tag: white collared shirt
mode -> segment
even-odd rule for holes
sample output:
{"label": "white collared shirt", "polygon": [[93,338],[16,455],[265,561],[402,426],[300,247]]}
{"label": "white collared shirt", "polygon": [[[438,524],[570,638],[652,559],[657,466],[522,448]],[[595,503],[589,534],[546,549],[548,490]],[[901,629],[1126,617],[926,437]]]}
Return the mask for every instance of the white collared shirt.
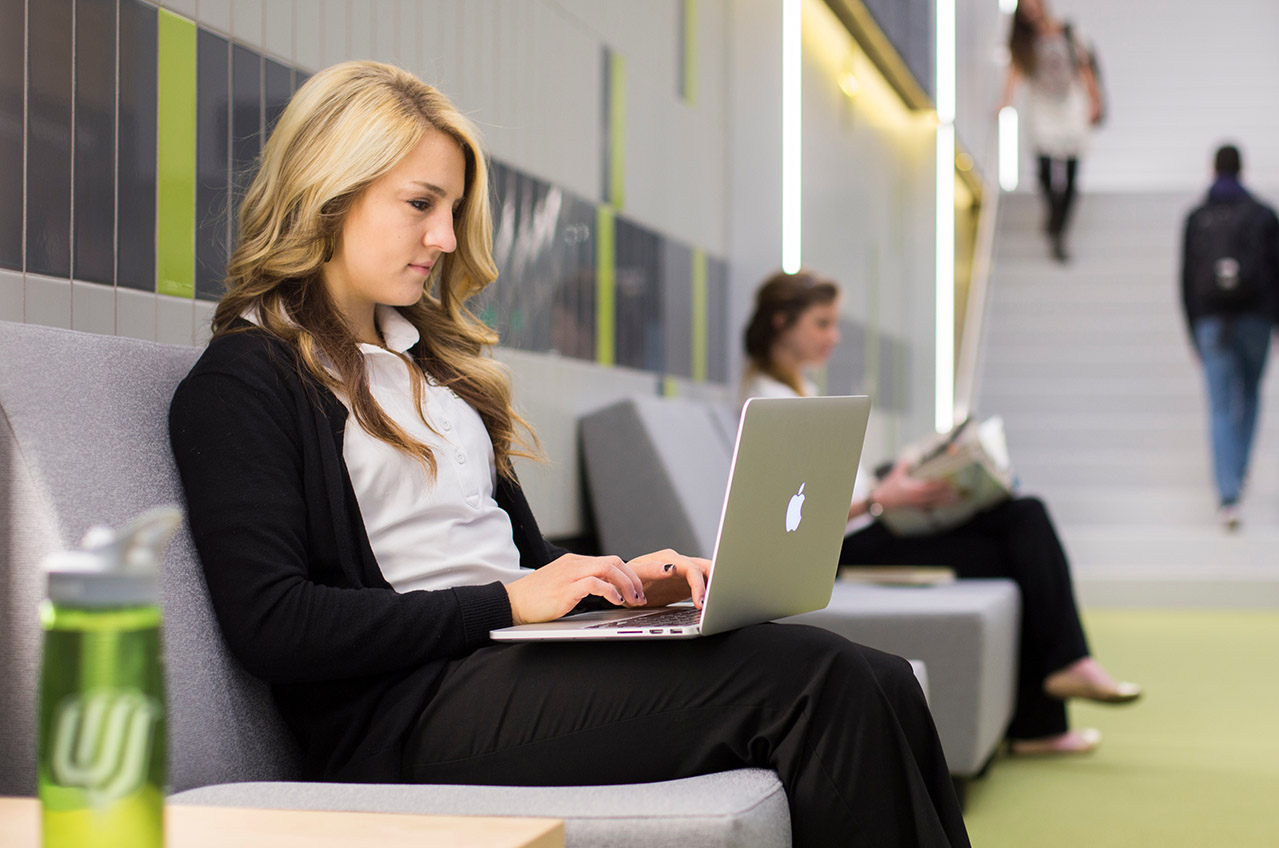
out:
{"label": "white collared shirt", "polygon": [[[422,399],[426,418],[437,432],[427,427],[415,410],[409,363],[391,351],[406,352],[420,340],[418,330],[393,307],[378,305],[375,318],[387,347],[361,343],[371,394],[379,406],[407,434],[430,447],[438,464],[435,479],[431,480],[424,465],[414,457],[370,435],[350,413],[344,435],[343,454],[371,546],[385,579],[399,592],[514,581],[528,572],[521,569],[509,515],[495,502],[496,472],[492,442],[479,414],[461,398],[428,376]],[[338,396],[351,409],[347,398]]]}

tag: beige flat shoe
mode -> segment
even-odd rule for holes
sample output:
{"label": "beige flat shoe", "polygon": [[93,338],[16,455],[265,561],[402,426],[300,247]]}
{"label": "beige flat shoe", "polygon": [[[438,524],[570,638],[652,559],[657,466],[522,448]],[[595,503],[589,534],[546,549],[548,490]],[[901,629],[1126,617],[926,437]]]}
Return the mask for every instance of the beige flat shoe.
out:
{"label": "beige flat shoe", "polygon": [[1102,736],[1101,732],[1093,727],[1068,731],[1062,735],[1032,739],[1020,739],[1010,740],[1010,753],[1015,756],[1055,756],[1088,754],[1093,752],[1100,744]]}
{"label": "beige flat shoe", "polygon": [[1052,675],[1045,680],[1044,690],[1048,695],[1061,700],[1080,698],[1107,704],[1127,704],[1138,700],[1142,694],[1142,687],[1137,683],[1117,681],[1107,685],[1068,671],[1062,671]]}

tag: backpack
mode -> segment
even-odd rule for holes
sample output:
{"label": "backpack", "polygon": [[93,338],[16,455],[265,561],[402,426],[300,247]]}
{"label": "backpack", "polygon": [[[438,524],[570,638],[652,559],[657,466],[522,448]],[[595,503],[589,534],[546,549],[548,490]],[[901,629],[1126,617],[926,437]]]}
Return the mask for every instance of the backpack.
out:
{"label": "backpack", "polygon": [[1109,101],[1103,82],[1103,78],[1095,47],[1095,45],[1085,46],[1076,41],[1074,34],[1073,25],[1067,21],[1064,26],[1064,33],[1071,52],[1072,59],[1077,73],[1079,68],[1086,64],[1091,66],[1098,92],[1099,100],[1099,113],[1094,125],[1099,126],[1104,124],[1107,118]]}
{"label": "backpack", "polygon": [[1192,295],[1199,310],[1205,314],[1259,311],[1265,307],[1265,268],[1263,219],[1254,200],[1245,198],[1237,201],[1207,204],[1194,212],[1187,225],[1186,240],[1187,274]]}

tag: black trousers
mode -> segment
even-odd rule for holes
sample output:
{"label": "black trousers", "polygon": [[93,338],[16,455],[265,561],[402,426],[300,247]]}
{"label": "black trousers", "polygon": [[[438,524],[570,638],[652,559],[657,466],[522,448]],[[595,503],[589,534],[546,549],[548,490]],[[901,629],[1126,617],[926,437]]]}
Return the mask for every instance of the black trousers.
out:
{"label": "black trousers", "polygon": [[775,769],[787,790],[794,846],[967,846],[968,839],[932,718],[909,665],[903,659],[854,644],[828,631],[796,625],[764,624],[699,639],[658,642],[511,643],[483,648],[453,663],[409,739],[404,760],[404,780],[416,782],[551,786],[660,781],[743,767]]}
{"label": "black trousers", "polygon": [[1017,700],[1008,736],[1019,740],[1064,733],[1068,728],[1065,704],[1043,693],[1044,677],[1090,654],[1074,598],[1067,558],[1044,504],[1036,498],[1015,498],[979,515],[961,527],[927,536],[896,537],[878,523],[846,537],[841,553],[841,564],[886,565],[944,565],[953,568],[960,578],[1012,578],[1021,592],[1022,609]]}
{"label": "black trousers", "polygon": [[[1067,226],[1072,205],[1076,196],[1076,178],[1079,161],[1074,157],[1063,160],[1053,159],[1047,156],[1039,155],[1038,160],[1038,174],[1039,182],[1047,207],[1047,222],[1045,228],[1049,235],[1056,236],[1063,234]],[[1061,164],[1061,171],[1057,172],[1057,164]]]}

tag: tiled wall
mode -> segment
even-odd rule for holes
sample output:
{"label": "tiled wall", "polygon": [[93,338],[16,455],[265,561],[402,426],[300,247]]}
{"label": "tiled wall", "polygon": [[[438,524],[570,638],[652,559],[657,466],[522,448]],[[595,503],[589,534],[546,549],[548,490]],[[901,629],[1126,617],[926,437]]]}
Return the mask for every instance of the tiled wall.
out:
{"label": "tiled wall", "polygon": [[[227,3],[190,0],[161,7],[143,0],[0,0],[4,42],[0,46],[0,186],[13,201],[0,208],[0,318],[189,344],[203,342],[212,305],[221,294],[223,270],[235,236],[231,221],[267,132],[309,70],[290,57],[306,55],[322,62],[315,43],[304,49],[298,39],[333,40],[367,42],[378,58],[404,58],[404,44],[379,45],[361,5],[275,0]],[[698,380],[725,381],[730,344],[726,327],[727,265],[721,257],[631,219],[625,211],[626,62],[606,45],[598,50],[603,96],[598,101],[600,192],[592,199],[493,158],[495,249],[502,280],[478,304],[483,316],[502,331],[504,345]],[[371,3],[403,26],[406,13],[436,13],[436,3]],[[686,101],[695,89],[682,51],[677,93]],[[316,33],[307,30],[316,11],[328,17]],[[684,0],[680,23],[686,27],[691,0]]]}

